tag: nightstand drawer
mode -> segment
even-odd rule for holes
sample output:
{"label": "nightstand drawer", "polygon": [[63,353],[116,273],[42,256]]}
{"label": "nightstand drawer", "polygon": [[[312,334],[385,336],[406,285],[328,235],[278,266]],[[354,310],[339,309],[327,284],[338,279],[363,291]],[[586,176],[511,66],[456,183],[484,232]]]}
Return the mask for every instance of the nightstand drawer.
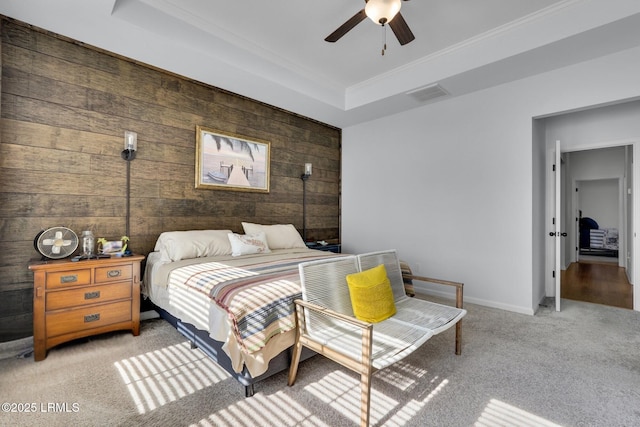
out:
{"label": "nightstand drawer", "polygon": [[77,270],[70,270],[59,272],[46,272],[46,285],[47,289],[83,285],[91,284],[91,269],[79,269]]}
{"label": "nightstand drawer", "polygon": [[120,322],[131,321],[131,315],[132,301],[124,301],[115,303],[88,307],[53,313],[48,313],[46,321],[46,333],[48,337],[60,335],[108,325]]}
{"label": "nightstand drawer", "polygon": [[130,282],[123,282],[112,284],[80,288],[54,292],[48,292],[46,295],[45,310],[49,311],[64,308],[77,307],[122,299],[130,299],[132,286]]}
{"label": "nightstand drawer", "polygon": [[105,267],[95,268],[95,283],[100,283],[111,282],[116,281],[127,280],[131,279],[132,275],[132,267],[130,263],[128,264],[116,265]]}

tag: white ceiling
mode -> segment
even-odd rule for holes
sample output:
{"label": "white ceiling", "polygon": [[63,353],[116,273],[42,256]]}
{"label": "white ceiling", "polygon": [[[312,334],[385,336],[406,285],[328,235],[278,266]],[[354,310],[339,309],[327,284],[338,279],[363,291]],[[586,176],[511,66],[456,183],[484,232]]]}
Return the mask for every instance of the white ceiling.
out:
{"label": "white ceiling", "polygon": [[415,0],[403,2],[401,12],[417,39],[401,47],[389,27],[386,33],[387,51],[380,55],[386,31],[367,19],[359,24],[336,43],[326,43],[324,38],[365,6],[364,0],[6,0],[0,2],[0,13],[101,48],[342,128],[425,104],[406,93],[437,83],[452,97],[621,50],[640,45],[640,0]]}

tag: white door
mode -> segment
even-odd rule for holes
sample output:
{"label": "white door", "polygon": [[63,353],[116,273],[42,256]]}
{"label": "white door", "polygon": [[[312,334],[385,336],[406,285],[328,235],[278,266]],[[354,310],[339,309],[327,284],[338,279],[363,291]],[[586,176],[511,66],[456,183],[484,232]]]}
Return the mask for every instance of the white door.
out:
{"label": "white door", "polygon": [[[572,211],[576,219],[574,228],[573,233],[575,246],[575,252],[574,256],[575,262],[580,262],[580,218],[582,218],[580,207],[580,181],[574,181],[574,185],[571,188],[573,192],[573,204],[570,206],[574,209]],[[574,187],[576,191],[573,191]],[[568,261],[572,263],[572,260]]]}
{"label": "white door", "polygon": [[580,202],[580,181],[575,181],[572,189],[575,188],[575,192],[573,192],[574,201],[572,207],[575,214],[575,228],[574,233],[575,239],[575,262],[579,262],[580,260],[581,235],[580,232],[580,221],[582,217],[582,214]]}
{"label": "white door", "polygon": [[554,229],[553,234],[554,238],[555,258],[554,268],[555,274],[555,299],[556,311],[560,311],[561,289],[561,238],[562,234],[561,223],[561,160],[560,142],[558,139],[555,144],[555,165],[554,170],[555,192],[554,203],[555,207],[554,212]]}

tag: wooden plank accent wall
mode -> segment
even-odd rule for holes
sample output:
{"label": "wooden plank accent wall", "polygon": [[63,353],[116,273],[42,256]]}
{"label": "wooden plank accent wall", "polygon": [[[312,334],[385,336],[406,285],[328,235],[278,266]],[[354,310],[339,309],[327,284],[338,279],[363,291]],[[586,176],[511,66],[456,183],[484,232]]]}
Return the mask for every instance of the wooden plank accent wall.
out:
{"label": "wooden plank accent wall", "polygon": [[[126,189],[126,162],[119,156],[123,149],[125,129],[138,133],[138,155],[131,165],[130,234],[132,251],[143,254],[152,251],[157,238],[162,231],[197,229],[230,229],[242,233],[241,221],[266,224],[292,223],[302,231],[302,175],[306,161],[313,163],[313,177],[307,181],[307,240],[339,239],[340,209],[340,129],[207,85],[100,50],[0,15],[1,34],[0,187],[0,224],[2,247],[0,254],[0,343],[32,335],[32,274],[27,268],[29,261],[38,258],[32,242],[39,231],[54,226],[67,226],[80,235],[83,230],[92,230],[97,237],[117,240],[125,233]],[[271,142],[271,180],[269,194],[195,188],[195,166],[196,124]]]}

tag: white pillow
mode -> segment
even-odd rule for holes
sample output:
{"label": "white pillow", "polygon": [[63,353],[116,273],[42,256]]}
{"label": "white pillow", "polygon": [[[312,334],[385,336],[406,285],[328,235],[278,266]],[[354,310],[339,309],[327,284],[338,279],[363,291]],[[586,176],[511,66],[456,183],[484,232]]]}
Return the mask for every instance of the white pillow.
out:
{"label": "white pillow", "polygon": [[267,242],[266,236],[264,232],[243,235],[231,232],[227,235],[232,248],[232,256],[236,256],[252,254],[267,253],[271,252]]}
{"label": "white pillow", "polygon": [[245,233],[250,234],[256,233],[262,231],[266,234],[268,244],[270,249],[280,249],[303,248],[307,248],[302,238],[299,233],[292,224],[261,225],[252,223],[242,222],[242,225]]}
{"label": "white pillow", "polygon": [[201,257],[213,256],[230,255],[232,251],[231,245],[227,236],[232,230],[191,230],[187,231],[174,231],[161,233],[156,243],[154,250],[160,252],[162,259],[168,261],[179,261],[183,259],[189,259]]}

